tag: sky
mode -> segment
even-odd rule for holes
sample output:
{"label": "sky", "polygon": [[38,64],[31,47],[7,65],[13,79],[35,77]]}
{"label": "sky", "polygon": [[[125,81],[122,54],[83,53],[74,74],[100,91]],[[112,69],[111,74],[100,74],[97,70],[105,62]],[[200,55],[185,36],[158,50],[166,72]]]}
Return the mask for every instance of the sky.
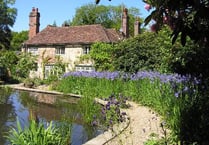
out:
{"label": "sky", "polygon": [[[30,29],[29,28],[29,14],[31,11],[33,7],[38,8],[38,9],[40,13],[40,31],[44,29],[48,25],[52,25],[55,21],[57,26],[61,26],[65,20],[71,20],[75,15],[76,9],[84,5],[92,3],[95,3],[95,0],[16,0],[15,4],[11,7],[13,7],[17,9],[17,15],[15,23],[13,27],[12,26],[12,31],[19,32]],[[134,7],[139,9],[141,14],[140,17],[145,18],[149,14],[144,8],[145,3],[142,2],[142,0],[110,0],[112,1],[106,0],[100,0],[99,6],[100,5],[106,5],[106,6],[110,5],[117,6],[121,4],[125,5],[127,8]]]}

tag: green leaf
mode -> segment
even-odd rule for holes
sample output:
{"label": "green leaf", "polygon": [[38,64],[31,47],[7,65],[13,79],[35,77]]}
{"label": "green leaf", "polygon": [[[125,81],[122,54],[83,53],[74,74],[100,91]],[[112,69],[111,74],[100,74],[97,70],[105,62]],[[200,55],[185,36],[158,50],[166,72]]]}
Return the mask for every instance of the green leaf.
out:
{"label": "green leaf", "polygon": [[18,118],[17,119],[17,128],[19,133],[21,133],[23,131]]}

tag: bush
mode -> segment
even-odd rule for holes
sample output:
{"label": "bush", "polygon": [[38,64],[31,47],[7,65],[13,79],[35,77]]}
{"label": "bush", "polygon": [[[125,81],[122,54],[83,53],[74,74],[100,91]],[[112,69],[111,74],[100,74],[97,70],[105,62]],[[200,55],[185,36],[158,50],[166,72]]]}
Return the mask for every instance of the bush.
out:
{"label": "bush", "polygon": [[32,88],[34,85],[34,80],[30,78],[26,78],[23,82],[25,87]]}

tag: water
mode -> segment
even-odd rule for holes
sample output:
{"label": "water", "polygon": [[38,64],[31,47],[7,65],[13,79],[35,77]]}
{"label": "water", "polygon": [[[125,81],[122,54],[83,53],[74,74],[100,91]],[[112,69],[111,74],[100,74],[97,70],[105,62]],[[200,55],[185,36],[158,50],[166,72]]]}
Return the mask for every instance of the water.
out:
{"label": "water", "polygon": [[96,128],[93,128],[87,124],[85,124],[81,116],[78,108],[76,103],[79,99],[70,97],[60,96],[30,92],[26,92],[15,90],[11,90],[0,88],[0,145],[7,145],[8,143],[4,136],[8,131],[10,127],[16,127],[17,118],[19,120],[22,127],[26,126],[28,125],[28,121],[31,116],[36,116],[39,121],[43,121],[45,123],[52,121],[57,122],[65,120],[66,121],[70,121],[72,126],[71,141],[71,145],[80,145],[84,143],[94,137],[102,133],[103,131]]}

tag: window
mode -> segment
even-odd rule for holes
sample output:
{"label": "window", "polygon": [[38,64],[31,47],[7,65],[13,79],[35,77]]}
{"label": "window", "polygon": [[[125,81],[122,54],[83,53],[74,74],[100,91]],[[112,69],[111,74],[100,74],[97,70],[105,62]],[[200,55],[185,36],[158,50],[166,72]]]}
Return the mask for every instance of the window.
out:
{"label": "window", "polygon": [[50,64],[46,65],[45,66],[45,78],[47,78],[54,73],[52,71],[54,66]]}
{"label": "window", "polygon": [[31,47],[27,49],[27,52],[32,54],[33,55],[38,55],[38,48],[36,47]]}
{"label": "window", "polygon": [[84,46],[83,50],[83,54],[89,54],[90,50],[90,46]]}
{"label": "window", "polygon": [[57,47],[56,50],[56,54],[59,55],[65,54],[65,47],[63,46],[59,46],[61,47]]}
{"label": "window", "polygon": [[77,65],[75,68],[76,71],[89,71],[87,72],[95,71],[94,67],[90,65],[89,66],[83,65]]}

